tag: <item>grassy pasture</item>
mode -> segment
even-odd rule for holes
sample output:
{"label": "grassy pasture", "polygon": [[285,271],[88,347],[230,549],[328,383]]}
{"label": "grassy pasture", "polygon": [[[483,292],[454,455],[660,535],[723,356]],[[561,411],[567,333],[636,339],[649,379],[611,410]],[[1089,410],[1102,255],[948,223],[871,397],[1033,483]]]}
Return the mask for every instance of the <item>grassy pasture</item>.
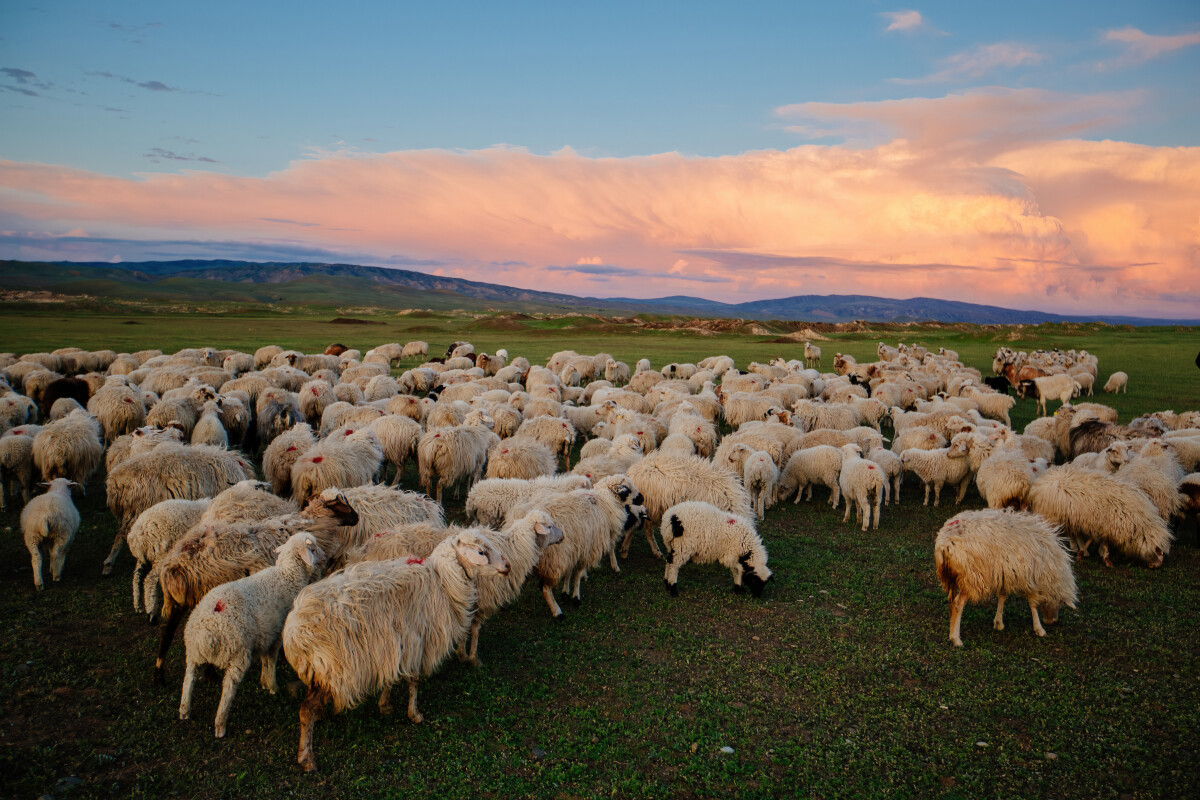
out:
{"label": "grassy pasture", "polygon": [[[1200,549],[1189,527],[1159,571],[1124,561],[1107,570],[1094,558],[1079,566],[1080,609],[1066,610],[1044,640],[1033,635],[1025,604],[1010,602],[1003,633],[991,629],[992,608],[968,608],[961,651],[947,643],[948,607],[932,569],[932,536],[954,509],[913,504],[921,489],[909,478],[901,507],[885,507],[881,529],[864,534],[823,503],[776,506],[760,528],[777,575],[760,601],[730,593],[728,573],[715,566],[686,566],[676,600],[661,588],[662,566],[639,540],[618,575],[601,565],[584,584],[584,604],[555,623],[534,588],[484,627],[478,672],[452,661],[420,690],[424,725],[379,716],[372,702],[316,726],[317,775],[303,776],[294,764],[299,696],[265,694],[251,674],[240,689],[225,741],[210,735],[220,685],[201,682],[189,723],[177,720],[182,644],[172,650],[165,689],[149,682],[157,635],[130,607],[127,554],[111,579],[98,576],[115,528],[98,476],[81,504],[84,521],[61,583],[35,594],[14,507],[3,513],[0,669],[0,795],[91,797],[713,797],[1194,797],[1200,793],[1195,743],[1200,732],[1200,694],[1196,686],[1200,597]],[[624,330],[587,322],[517,321],[449,314],[367,317],[384,325],[332,325],[327,314],[113,316],[57,313],[50,308],[0,317],[0,349],[22,352],[72,345],[120,350],[208,345],[250,349],[269,342],[315,351],[334,341],[363,348],[385,341],[428,340],[433,352],[457,337],[538,360],[565,347],[663,364],[727,352],[739,362],[801,356],[801,345],[769,343],[775,337]],[[986,373],[996,346],[1086,348],[1101,357],[1101,381],[1116,368],[1130,373],[1130,394],[1095,398],[1115,405],[1124,421],[1143,411],[1200,407],[1197,330],[1037,327],[1018,331],[913,330],[840,334],[822,345],[828,367],[836,350],[870,359],[878,339],[948,346]],[[1033,401],[1022,401],[1013,416],[1018,428],[1034,417]],[[70,775],[84,780],[64,796],[59,780]],[[280,686],[295,680],[289,666],[280,663]],[[983,505],[972,489],[962,508]],[[404,486],[417,485],[411,465]]]}

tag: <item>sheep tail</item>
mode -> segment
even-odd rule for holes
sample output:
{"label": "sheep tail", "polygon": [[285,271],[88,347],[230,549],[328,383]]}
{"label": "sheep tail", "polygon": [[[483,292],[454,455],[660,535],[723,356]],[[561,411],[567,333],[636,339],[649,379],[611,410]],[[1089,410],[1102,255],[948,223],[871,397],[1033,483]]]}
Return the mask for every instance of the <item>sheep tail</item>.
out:
{"label": "sheep tail", "polygon": [[953,566],[943,553],[937,552],[937,573],[940,582],[947,593],[949,598],[953,598],[958,589],[958,575]]}

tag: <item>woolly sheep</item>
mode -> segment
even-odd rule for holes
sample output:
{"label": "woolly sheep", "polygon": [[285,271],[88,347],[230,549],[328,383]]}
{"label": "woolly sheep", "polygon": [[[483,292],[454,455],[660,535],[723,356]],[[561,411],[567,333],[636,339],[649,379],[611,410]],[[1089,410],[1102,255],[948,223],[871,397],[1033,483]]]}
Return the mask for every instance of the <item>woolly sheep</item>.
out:
{"label": "woolly sheep", "polygon": [[[681,434],[670,434],[655,450],[682,455],[695,455],[696,451],[695,446],[690,438]],[[584,463],[582,459],[580,463]]]}
{"label": "woolly sheep", "polygon": [[494,444],[488,452],[486,474],[487,478],[514,478],[531,479],[545,475],[552,475],[556,468],[556,460],[554,454],[543,444],[531,438],[517,436]]}
{"label": "woolly sheep", "polygon": [[807,367],[820,367],[822,357],[821,348],[808,341],[804,341],[804,348],[805,362]]}
{"label": "woolly sheep", "polygon": [[28,426],[23,426],[7,432],[0,439],[0,510],[7,510],[7,499],[10,494],[16,495],[19,486],[23,504],[29,502],[34,482],[34,468],[32,454],[34,436],[18,433]]}
{"label": "woolly sheep", "polygon": [[987,503],[990,509],[1027,509],[1027,495],[1033,484],[1034,476],[1029,460],[1019,451],[1009,448],[997,448],[992,454],[982,461],[975,478],[976,484],[981,496]]}
{"label": "woolly sheep", "polygon": [[767,506],[774,504],[779,478],[779,470],[770,455],[761,451],[755,451],[743,463],[743,483],[755,508],[758,519],[763,520]]}
{"label": "woolly sheep", "polygon": [[395,473],[390,484],[394,485],[399,482],[405,463],[416,451],[417,443],[421,435],[421,429],[419,423],[404,415],[387,414],[373,421],[367,427],[380,446],[385,461],[395,467]]}
{"label": "woolly sheep", "polygon": [[813,485],[827,486],[831,491],[829,502],[834,509],[840,501],[840,490],[838,482],[842,461],[842,454],[839,448],[826,445],[819,445],[814,447],[797,449],[791,456],[786,464],[779,480],[781,493],[786,497],[794,489],[796,493],[794,502],[799,503],[801,499],[811,500]]}
{"label": "woolly sheep", "polygon": [[889,506],[893,498],[898,506],[900,502],[900,492],[903,476],[903,469],[900,456],[880,445],[866,451],[866,458],[876,463],[883,472],[885,481],[884,504]]}
{"label": "woolly sheep", "polygon": [[1077,599],[1076,584],[1069,555],[1059,537],[1059,531],[1053,524],[1037,514],[996,510],[962,512],[946,522],[937,534],[934,547],[935,566],[939,580],[947,593],[950,606],[950,640],[956,646],[962,646],[961,631],[962,613],[967,602],[980,603],[996,596],[997,607],[993,623],[995,630],[1004,630],[1003,613],[1006,598],[1012,594],[1022,594],[1029,604],[1034,630],[1038,636],[1046,636],[1039,616],[1039,609],[1048,625],[1056,622],[1061,605],[1075,610]]}
{"label": "woolly sheep", "polygon": [[1111,374],[1104,385],[1103,389],[1106,393],[1127,392],[1128,375],[1122,371],[1118,371]]}
{"label": "woolly sheep", "polygon": [[544,490],[552,489],[564,493],[583,488],[591,488],[593,481],[581,475],[568,474],[542,477],[532,480],[496,478],[483,480],[475,484],[469,492],[464,509],[467,519],[495,528],[502,523],[510,509],[526,504],[533,495]]}
{"label": "woolly sheep", "polygon": [[[749,517],[752,513],[749,497],[736,475],[727,469],[697,456],[684,457],[654,452],[630,466],[625,474],[645,497],[645,505],[651,521],[660,521],[664,512],[673,505],[690,500],[702,500],[735,515]],[[628,552],[628,539],[622,548],[622,555]]]}
{"label": "woolly sheep", "polygon": [[104,454],[99,423],[84,410],[80,409],[59,420],[49,423],[34,437],[32,452],[34,466],[46,480],[63,477],[85,486],[88,479],[99,466]]}
{"label": "woolly sheep", "polygon": [[276,549],[277,558],[273,565],[246,577],[213,588],[198,603],[185,628],[186,666],[179,711],[181,721],[189,718],[192,697],[198,666],[211,665],[224,671],[223,687],[214,725],[215,737],[225,737],[228,717],[235,694],[255,655],[261,658],[261,686],[272,694],[276,693],[276,662],[281,645],[280,636],[285,619],[299,591],[320,573],[325,555],[312,533],[302,532],[294,535]]}
{"label": "woolly sheep", "polygon": [[80,516],[71,498],[71,486],[79,486],[77,482],[61,477],[57,477],[48,481],[46,493],[32,498],[21,512],[20,525],[26,547],[30,553],[35,587],[40,591],[44,588],[42,576],[42,547],[47,545],[49,552],[51,580],[58,582],[61,578],[67,552],[79,527]]}
{"label": "woolly sheep", "polygon": [[76,410],[84,410],[82,405],[75,398],[63,397],[54,401],[46,417],[49,421],[56,421],[66,416]]}
{"label": "woolly sheep", "polygon": [[534,439],[546,446],[555,454],[561,454],[565,471],[570,469],[570,450],[577,436],[575,427],[567,420],[558,418],[542,416],[536,416],[524,420],[517,432],[517,437],[526,436]]}
{"label": "woolly sheep", "polygon": [[222,402],[219,398],[206,402],[202,413],[191,433],[190,441],[192,445],[201,444],[222,447],[229,447],[229,437],[219,417],[222,407]]}
{"label": "woolly sheep", "polygon": [[381,690],[380,709],[390,712],[390,688],[396,681],[407,680],[409,687],[408,717],[415,723],[424,720],[416,705],[418,679],[432,674],[457,643],[468,634],[477,597],[476,581],[480,575],[509,572],[508,566],[492,545],[479,533],[465,531],[447,539],[427,558],[358,563],[300,591],[285,622],[282,636],[285,655],[309,690],[300,710],[301,731],[298,761],[307,772],[317,769],[311,741],[314,723],[324,716],[326,704],[332,700],[335,713],[356,705],[368,693]]}
{"label": "woolly sheep", "polygon": [[419,439],[417,449],[420,482],[427,494],[441,502],[443,489],[447,484],[456,485],[459,480],[467,479],[468,488],[480,479],[485,468],[488,450],[500,440],[491,429],[491,419],[480,412],[473,412],[472,424],[429,430]]}
{"label": "woolly sheep", "polygon": [[133,523],[127,536],[127,543],[135,564],[132,580],[132,600],[134,612],[146,611],[155,622],[160,606],[157,563],[200,519],[211,503],[210,497],[196,500],[165,500],[152,506],[141,513]]}
{"label": "woolly sheep", "polygon": [[325,505],[334,506],[341,502],[348,503],[357,517],[357,522],[339,529],[336,542],[325,542],[329,568],[336,569],[349,550],[359,546],[379,532],[401,525],[423,522],[439,527],[445,527],[442,506],[421,493],[375,484],[343,489],[328,488],[318,496]]}
{"label": "woolly sheep", "polygon": [[861,448],[857,445],[849,444],[842,447],[842,467],[838,481],[841,493],[845,496],[846,506],[843,522],[849,521],[850,514],[853,506],[857,519],[861,518],[864,533],[872,522],[872,496],[874,513],[873,528],[878,529],[882,499],[887,485],[881,468],[875,463],[863,458]]}
{"label": "woolly sheep", "polygon": [[973,386],[966,389],[963,396],[973,400],[976,404],[980,414],[988,418],[1003,422],[1006,425],[1011,425],[1010,412],[1015,405],[1016,399],[1010,395],[993,392],[987,392]]}
{"label": "woolly sheep", "polygon": [[338,400],[331,385],[323,380],[314,380],[306,383],[301,387],[297,397],[298,407],[301,415],[311,424],[319,424],[325,408]]}
{"label": "woolly sheep", "polygon": [[1117,480],[1139,488],[1151,501],[1164,521],[1170,524],[1182,509],[1185,499],[1177,488],[1186,474],[1161,440],[1152,440],[1145,444],[1137,455],[1119,468],[1115,474]]}
{"label": "woolly sheep", "polygon": [[1049,400],[1056,399],[1065,404],[1069,403],[1071,399],[1079,394],[1080,387],[1073,377],[1064,373],[1033,378],[1037,396],[1039,414],[1045,416],[1047,412],[1046,405]]}
{"label": "woolly sheep", "polygon": [[642,441],[633,435],[625,434],[615,438],[609,447],[602,454],[589,456],[581,459],[572,470],[573,474],[582,475],[594,482],[604,477],[625,473],[630,466],[643,456]]}
{"label": "woolly sheep", "polygon": [[1156,509],[1142,491],[1111,476],[1065,465],[1049,469],[1033,485],[1028,494],[1030,509],[1062,527],[1075,546],[1077,558],[1081,560],[1090,541],[1099,541],[1101,556],[1107,566],[1112,566],[1108,555],[1110,545],[1130,556],[1142,559],[1151,568],[1159,567],[1170,548],[1172,535]]}
{"label": "woolly sheep", "polygon": [[666,565],[663,582],[672,596],[678,596],[678,573],[687,562],[704,563],[720,563],[732,572],[734,591],[742,591],[745,585],[754,597],[760,597],[765,586],[772,578],[772,572],[767,565],[768,554],[750,519],[730,513],[705,502],[691,501],[673,505],[663,515],[660,534],[664,544]]}
{"label": "woolly sheep", "polygon": [[296,502],[302,506],[310,497],[330,487],[348,488],[370,483],[381,467],[383,460],[383,452],[370,430],[363,429],[343,438],[332,438],[321,441],[303,453],[291,469],[292,494]]}
{"label": "woolly sheep", "polygon": [[930,487],[934,489],[934,506],[940,505],[940,493],[944,484],[957,489],[956,504],[961,503],[969,484],[970,472],[970,464],[967,458],[969,450],[969,435],[960,434],[950,446],[931,450],[912,449],[904,450],[901,454],[901,462],[903,469],[916,475],[922,480],[925,490],[923,505],[928,505]]}
{"label": "woolly sheep", "polygon": [[891,444],[891,451],[898,453],[914,449],[931,450],[945,448],[948,444],[946,437],[933,428],[924,425],[907,427],[896,435]]}
{"label": "woolly sheep", "polygon": [[300,457],[316,445],[317,441],[308,423],[300,422],[273,439],[263,452],[262,463],[264,477],[271,483],[272,491],[279,495],[290,496],[292,492],[291,476],[293,467]]}

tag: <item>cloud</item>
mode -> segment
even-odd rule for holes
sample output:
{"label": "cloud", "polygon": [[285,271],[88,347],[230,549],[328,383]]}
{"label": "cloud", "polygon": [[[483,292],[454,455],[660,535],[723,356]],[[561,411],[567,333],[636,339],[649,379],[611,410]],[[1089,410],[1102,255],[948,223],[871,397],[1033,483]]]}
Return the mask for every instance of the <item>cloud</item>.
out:
{"label": "cloud", "polygon": [[261,220],[268,222],[283,224],[294,225],[304,227],[316,227],[320,225],[320,223],[310,222],[303,222],[292,220],[267,217],[260,217]]}
{"label": "cloud", "polygon": [[197,94],[212,96],[218,96],[210,92],[199,90],[190,90],[171,86],[159,80],[139,80],[107,71],[91,71],[86,73],[89,76],[106,78],[135,86],[153,92]]}
{"label": "cloud", "polygon": [[917,10],[903,10],[901,11],[882,12],[878,15],[885,18],[889,23],[884,32],[889,33],[894,31],[904,33],[932,33],[945,36],[945,33],[931,26]]}
{"label": "cloud", "polygon": [[172,151],[156,147],[150,150],[150,152],[143,154],[143,157],[149,159],[154,163],[158,163],[162,160],[179,161],[191,161],[214,164],[219,163],[215,160],[204,156],[196,156],[193,154],[179,154]]}
{"label": "cloud", "polygon": [[260,178],[196,169],[118,177],[48,164],[0,161],[0,227],[16,231],[90,231],[92,238],[0,237],[0,257],[110,258],[199,257],[329,261],[397,265],[396,253],[420,270],[446,267],[483,280],[548,291],[575,292],[584,281],[602,277],[613,294],[648,297],[678,293],[680,286],[714,289],[710,296],[731,302],[804,293],[927,296],[1070,313],[1120,313],[1175,317],[1200,316],[1200,305],[1184,296],[1200,270],[1200,149],[1065,138],[1131,112],[1140,96],[989,89],[912,100],[840,104],[800,104],[779,110],[785,120],[871,133],[861,146],[807,145],[711,158],[669,153],[627,158],[586,157],[570,150],[539,156],[513,146],[468,151],[322,152]]}
{"label": "cloud", "polygon": [[34,72],[20,68],[6,67],[0,69],[0,74],[15,82],[16,85],[10,84],[0,84],[0,88],[31,97],[39,97],[43,96],[36,90],[48,91],[54,88],[53,84],[39,79]]}
{"label": "cloud", "polygon": [[1126,49],[1124,54],[1107,66],[1126,66],[1142,63],[1169,52],[1191,46],[1200,45],[1200,32],[1170,36],[1163,36],[1148,34],[1134,27],[1106,31],[1101,41],[1123,44]]}
{"label": "cloud", "polygon": [[938,83],[957,82],[976,80],[991,72],[1023,66],[1035,66],[1045,62],[1045,56],[1033,48],[1013,42],[1001,42],[984,45],[980,45],[970,50],[955,54],[941,61],[942,69],[925,77],[916,79],[892,78],[892,82],[903,84]]}

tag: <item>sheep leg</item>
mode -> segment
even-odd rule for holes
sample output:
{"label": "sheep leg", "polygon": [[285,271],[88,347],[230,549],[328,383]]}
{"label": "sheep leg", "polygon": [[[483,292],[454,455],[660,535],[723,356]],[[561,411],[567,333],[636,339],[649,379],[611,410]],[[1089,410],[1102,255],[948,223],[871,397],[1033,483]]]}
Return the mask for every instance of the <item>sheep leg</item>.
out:
{"label": "sheep leg", "polygon": [[842,522],[845,523],[849,521],[850,516],[852,508],[856,505],[848,496],[845,505],[845,513]]}
{"label": "sheep leg", "polygon": [[862,531],[865,532],[868,530],[871,518],[871,508],[869,495],[863,494],[857,500],[858,509],[858,514],[861,518],[862,522]]}
{"label": "sheep leg", "polygon": [[624,534],[619,547],[620,551],[620,558],[627,558],[628,556],[632,538],[632,530],[628,530]]}
{"label": "sheep leg", "polygon": [[50,561],[50,569],[51,577],[54,582],[60,582],[67,552],[67,542],[56,540],[51,543],[49,555]]}
{"label": "sheep leg", "polygon": [[940,491],[942,490],[943,484],[940,480],[934,483],[934,506],[937,507],[940,505]]}
{"label": "sheep leg", "polygon": [[1004,630],[1003,613],[1004,615],[1004,607],[1006,599],[1006,594],[999,592],[997,606],[993,623],[994,630],[1000,631]]}
{"label": "sheep leg", "polygon": [[393,711],[391,700],[392,683],[385,684],[381,692],[378,703],[378,707],[379,711],[382,716],[389,716]]}
{"label": "sheep leg", "polygon": [[1046,632],[1041,622],[1037,603],[1033,599],[1029,599],[1028,602],[1030,607],[1034,632],[1040,637],[1044,637]]}
{"label": "sheep leg", "polygon": [[[831,488],[830,503],[832,508],[836,509],[841,501],[841,490],[840,485],[836,482]],[[808,492],[811,499],[811,487]]]}
{"label": "sheep leg", "polygon": [[663,556],[655,540],[652,528],[648,520],[645,524],[643,529],[650,547],[654,556],[661,559]]}
{"label": "sheep leg", "polygon": [[1106,543],[1101,543],[1099,549],[1099,553],[1106,567],[1112,567],[1113,565],[1109,555],[1109,549]]}
{"label": "sheep leg", "polygon": [[187,664],[183,683],[179,711],[179,716],[180,720],[187,720],[189,716],[197,669],[198,664],[190,661]]}
{"label": "sheep leg", "polygon": [[679,570],[682,565],[682,561],[677,563],[673,558],[668,560],[664,575],[664,583],[669,593],[674,597],[678,596],[678,590],[677,586]]}
{"label": "sheep leg", "polygon": [[424,718],[418,710],[417,705],[418,677],[412,677],[408,678],[409,690],[408,717],[414,723],[421,723]]}
{"label": "sheep leg", "polygon": [[883,495],[885,504],[890,506],[890,493],[891,495],[890,487],[890,483],[885,477],[883,484]]}
{"label": "sheep leg", "polygon": [[152,565],[143,582],[143,603],[144,611],[149,615],[148,620],[150,624],[157,624],[162,603],[160,589],[158,564]]}
{"label": "sheep leg", "polygon": [[316,684],[309,687],[309,691],[300,708],[299,714],[301,730],[297,762],[303,767],[306,772],[314,772],[317,768],[313,748],[313,730],[315,723],[324,717],[326,704],[330,698],[329,691],[320,686]]}
{"label": "sheep leg", "polygon": [[277,693],[276,668],[278,655],[282,644],[280,639],[266,652],[260,656],[261,665],[260,686],[273,695]]}
{"label": "sheep leg", "polygon": [[923,505],[928,506],[929,502],[929,496],[931,485],[927,482],[924,483],[925,495]]}
{"label": "sheep leg", "polygon": [[970,483],[969,479],[964,478],[962,482],[959,484],[956,499],[956,505],[960,504],[964,498]]}
{"label": "sheep leg", "polygon": [[166,655],[169,649],[178,626],[185,612],[182,606],[174,605],[161,634],[159,650],[154,671],[154,682],[161,686],[164,682],[164,667]]}
{"label": "sheep leg", "polygon": [[233,700],[241,681],[249,667],[251,659],[249,653],[243,653],[239,659],[231,664],[226,670],[223,682],[223,687],[215,721],[214,732],[216,738],[224,738],[229,714]]}
{"label": "sheep leg", "polygon": [[961,594],[952,595],[950,602],[950,608],[951,612],[950,621],[950,640],[957,647],[961,647],[963,643],[961,639],[961,621],[966,601],[965,595]]}
{"label": "sheep leg", "polygon": [[542,588],[542,593],[552,614],[555,619],[561,619],[565,617],[554,596],[554,587],[545,581],[543,581]]}
{"label": "sheep leg", "polygon": [[35,586],[37,590],[42,590],[44,587],[42,579],[42,556],[40,542],[29,548]]}
{"label": "sheep leg", "polygon": [[143,594],[143,582],[146,566],[145,562],[139,559],[135,566],[132,581],[132,596],[134,613],[143,611],[143,606],[142,602]]}
{"label": "sheep leg", "polygon": [[611,569],[615,572],[620,572],[620,568],[617,560],[616,547],[615,546],[609,550],[609,561]]}
{"label": "sheep leg", "polygon": [[126,535],[126,529],[123,523],[119,528],[110,551],[103,564],[102,569],[102,575],[106,576],[111,574],[113,566],[119,555],[125,543]]}
{"label": "sheep leg", "polygon": [[482,663],[478,657],[477,652],[479,640],[479,634],[481,629],[482,623],[477,614],[473,620],[470,635],[470,645],[468,657],[467,661],[477,668],[481,667]]}
{"label": "sheep leg", "polygon": [[[873,528],[877,530],[879,525],[880,517],[881,492],[877,489],[875,496],[874,511]],[[886,479],[884,484],[886,487]]]}
{"label": "sheep leg", "polygon": [[575,571],[572,576],[572,581],[573,585],[570,596],[576,605],[582,604],[580,595],[581,583],[587,572],[586,568],[580,568]]}
{"label": "sheep leg", "polygon": [[900,497],[900,491],[902,479],[902,473],[893,479],[894,483],[893,493],[894,495],[896,505],[900,505],[901,502]]}

